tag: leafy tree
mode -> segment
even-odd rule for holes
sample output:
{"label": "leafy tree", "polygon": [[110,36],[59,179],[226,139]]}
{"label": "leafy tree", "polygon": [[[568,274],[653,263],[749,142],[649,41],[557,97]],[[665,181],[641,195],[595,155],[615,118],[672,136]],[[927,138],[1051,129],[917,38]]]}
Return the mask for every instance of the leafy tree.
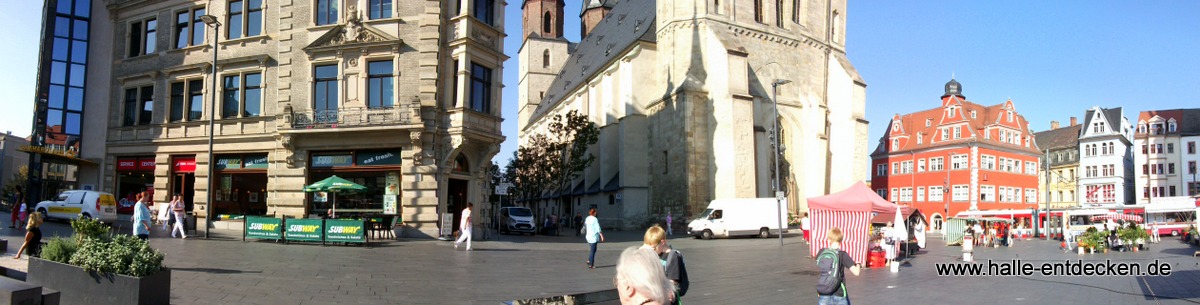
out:
{"label": "leafy tree", "polygon": [[518,198],[527,199],[539,199],[546,190],[559,190],[565,192],[569,183],[578,177],[580,173],[594,163],[596,157],[588,152],[589,147],[598,141],[599,129],[587,116],[573,110],[564,115],[553,115],[545,133],[536,133],[529,137],[526,144],[521,146],[515,151],[503,173],[503,177],[514,184],[514,190],[509,191]]}

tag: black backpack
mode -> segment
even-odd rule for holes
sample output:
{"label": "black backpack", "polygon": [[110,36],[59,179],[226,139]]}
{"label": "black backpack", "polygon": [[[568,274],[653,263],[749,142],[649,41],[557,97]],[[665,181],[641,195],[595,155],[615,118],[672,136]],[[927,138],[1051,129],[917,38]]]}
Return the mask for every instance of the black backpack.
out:
{"label": "black backpack", "polygon": [[688,290],[689,286],[689,281],[685,262],[684,258],[681,253],[677,250],[671,250],[668,254],[667,259],[668,263],[678,258],[679,277],[678,284],[676,288],[677,296],[684,296]]}
{"label": "black backpack", "polygon": [[819,253],[816,259],[820,274],[819,274],[816,286],[817,292],[822,295],[831,295],[841,288],[843,284],[841,278],[840,251],[836,249],[825,248]]}

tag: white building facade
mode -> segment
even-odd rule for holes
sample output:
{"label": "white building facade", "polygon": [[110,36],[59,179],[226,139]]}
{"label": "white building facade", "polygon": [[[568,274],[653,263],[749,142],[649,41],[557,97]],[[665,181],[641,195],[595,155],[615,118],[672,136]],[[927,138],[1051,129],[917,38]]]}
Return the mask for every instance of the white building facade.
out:
{"label": "white building facade", "polygon": [[1136,155],[1137,173],[1138,204],[1148,204],[1151,198],[1189,195],[1199,193],[1194,190],[1199,187],[1196,183],[1195,166],[1189,167],[1200,159],[1197,145],[1200,145],[1200,109],[1175,109],[1173,110],[1161,110],[1143,111],[1139,115],[1134,143]]}
{"label": "white building facade", "polygon": [[1133,128],[1120,107],[1108,109],[1094,107],[1086,111],[1079,137],[1079,169],[1081,173],[1077,186],[1077,193],[1082,195],[1080,199],[1082,204],[1089,205],[1118,206],[1133,203],[1133,156],[1131,148]]}

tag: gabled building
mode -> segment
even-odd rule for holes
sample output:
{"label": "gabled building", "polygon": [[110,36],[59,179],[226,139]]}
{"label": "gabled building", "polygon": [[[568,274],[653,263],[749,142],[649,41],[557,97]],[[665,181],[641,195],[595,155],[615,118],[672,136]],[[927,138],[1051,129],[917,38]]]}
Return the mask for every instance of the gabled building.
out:
{"label": "gabled building", "polygon": [[1134,141],[1135,152],[1137,204],[1149,204],[1152,198],[1200,194],[1200,184],[1197,180],[1196,165],[1200,158],[1196,147],[1200,141],[1200,109],[1146,110],[1139,114]]}
{"label": "gabled building", "polygon": [[940,227],[941,220],[967,210],[1028,209],[1037,207],[1039,162],[1041,154],[1025,119],[1016,110],[1015,104],[1011,100],[991,106],[985,106],[968,101],[962,93],[961,84],[952,79],[946,86],[938,107],[913,113],[893,116],[887,131],[872,155],[873,187],[881,196],[899,204],[913,206],[924,212],[933,227]]}
{"label": "gabled building", "polygon": [[1069,126],[1061,127],[1057,121],[1051,121],[1051,129],[1035,133],[1034,137],[1038,148],[1042,150],[1042,172],[1039,176],[1039,193],[1043,196],[1038,208],[1043,209],[1047,208],[1056,209],[1069,208],[1078,206],[1077,191],[1077,184],[1079,169],[1079,136],[1082,125],[1079,125],[1075,117],[1071,117]]}
{"label": "gabled building", "polygon": [[1079,137],[1080,160],[1078,165],[1081,172],[1078,184],[1078,193],[1082,194],[1081,203],[1087,205],[1114,206],[1133,204],[1133,184],[1132,127],[1120,107],[1108,109],[1094,107],[1086,111]]}

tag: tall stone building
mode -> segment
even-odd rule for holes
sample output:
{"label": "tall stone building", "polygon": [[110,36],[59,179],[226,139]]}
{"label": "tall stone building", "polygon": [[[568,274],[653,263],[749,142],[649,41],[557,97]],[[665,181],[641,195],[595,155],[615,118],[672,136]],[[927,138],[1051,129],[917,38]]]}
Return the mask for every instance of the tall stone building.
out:
{"label": "tall stone building", "polygon": [[[791,212],[806,209],[805,198],[843,189],[866,176],[866,156],[865,84],[845,55],[846,1],[746,1],[586,0],[581,10],[582,40],[574,43],[563,38],[563,0],[524,0],[523,5],[523,44],[519,52],[518,135],[523,145],[532,135],[545,132],[553,116],[578,109],[600,127],[599,142],[591,148],[597,162],[564,190],[549,191],[540,203],[548,213],[575,214],[596,206],[607,225],[632,226],[669,212],[678,216],[697,216],[711,199],[722,198],[772,197],[774,171],[772,138],[775,122],[779,121],[781,188],[787,195]],[[778,121],[773,109],[778,101]]]}
{"label": "tall stone building", "polygon": [[1035,133],[1034,137],[1038,148],[1043,151],[1041,161],[1043,171],[1039,177],[1039,193],[1044,196],[1038,207],[1040,209],[1060,209],[1078,207],[1079,203],[1076,194],[1080,160],[1079,136],[1082,126],[1078,124],[1077,118],[1071,117],[1070,125],[1061,128],[1058,121],[1051,121],[1051,129]]}
{"label": "tall stone building", "polygon": [[[487,197],[485,172],[504,137],[500,131],[504,1],[493,0],[186,1],[94,0],[92,13],[90,59],[100,64],[89,68],[87,114],[83,129],[98,134],[85,141],[101,144],[95,163],[100,188],[122,198],[140,190],[153,190],[155,201],[166,202],[171,194],[181,194],[196,215],[265,215],[302,217],[326,213],[332,206],[331,196],[302,192],[303,186],[335,175],[367,186],[365,193],[336,195],[337,208],[344,213],[380,213],[394,209],[414,232],[435,236],[442,213],[456,213],[468,202],[483,203]],[[208,153],[210,131],[214,139],[211,159]],[[212,211],[204,208],[212,200]]]}

